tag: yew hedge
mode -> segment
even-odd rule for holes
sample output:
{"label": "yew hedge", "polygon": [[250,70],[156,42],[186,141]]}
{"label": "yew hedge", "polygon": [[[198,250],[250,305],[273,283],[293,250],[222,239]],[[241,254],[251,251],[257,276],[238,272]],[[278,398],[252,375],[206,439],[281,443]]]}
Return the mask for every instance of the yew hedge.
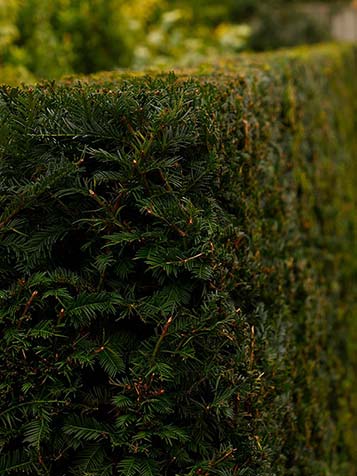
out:
{"label": "yew hedge", "polygon": [[20,88],[2,87],[0,95],[0,475],[103,476],[229,476],[340,476],[353,474],[353,422],[349,399],[353,379],[345,340],[351,333],[356,257],[354,252],[356,164],[356,47],[328,45],[243,57],[190,73],[125,76],[115,73]]}

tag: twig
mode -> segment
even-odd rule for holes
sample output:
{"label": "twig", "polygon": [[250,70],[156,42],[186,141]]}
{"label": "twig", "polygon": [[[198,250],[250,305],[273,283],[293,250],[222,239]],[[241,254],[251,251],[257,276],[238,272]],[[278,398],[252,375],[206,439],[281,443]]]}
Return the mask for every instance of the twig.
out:
{"label": "twig", "polygon": [[153,364],[157,355],[162,342],[167,333],[170,326],[173,320],[173,318],[174,317],[170,316],[167,321],[157,342],[152,355],[151,362]]}
{"label": "twig", "polygon": [[18,324],[18,329],[20,329],[21,325],[21,324],[27,313],[33,301],[38,294],[38,291],[35,290],[27,302],[20,318]]}

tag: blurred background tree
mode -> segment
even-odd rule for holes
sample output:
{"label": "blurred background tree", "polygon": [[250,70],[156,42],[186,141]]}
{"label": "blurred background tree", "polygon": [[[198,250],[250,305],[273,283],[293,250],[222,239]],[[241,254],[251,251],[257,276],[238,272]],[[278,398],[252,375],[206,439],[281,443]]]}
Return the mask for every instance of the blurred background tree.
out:
{"label": "blurred background tree", "polygon": [[0,82],[32,81],[36,78],[56,78],[69,73],[91,73],[95,71],[129,67],[134,68],[188,66],[225,54],[235,53],[247,49],[261,50],[319,41],[327,39],[329,30],[322,22],[308,16],[301,8],[302,1],[291,0],[195,0],[72,0],[0,0]]}
{"label": "blurred background tree", "polygon": [[[2,23],[7,18],[5,31],[10,30],[13,34],[2,50],[2,62],[6,64],[21,65],[37,76],[42,77],[57,77],[65,73],[72,72],[88,73],[102,69],[111,69],[119,65],[124,66],[129,66],[131,61],[131,49],[127,43],[128,39],[125,19],[122,18],[120,8],[122,4],[122,0],[10,0],[11,7],[4,6],[0,11]],[[9,0],[2,0],[2,4],[6,5]]]}

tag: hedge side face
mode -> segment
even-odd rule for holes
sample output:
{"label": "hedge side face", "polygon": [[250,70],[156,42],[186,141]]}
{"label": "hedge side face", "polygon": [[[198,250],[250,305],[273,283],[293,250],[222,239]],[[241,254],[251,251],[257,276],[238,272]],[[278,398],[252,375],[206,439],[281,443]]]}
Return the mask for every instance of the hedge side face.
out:
{"label": "hedge side face", "polygon": [[354,213],[353,204],[355,84],[355,52],[352,47],[325,46],[249,58],[193,77],[165,76],[125,79],[105,75],[80,84],[41,85],[26,89],[2,88],[0,99],[0,397],[0,475],[160,476],[227,475],[292,476],[353,475],[348,449],[354,436],[340,383],[346,374],[344,326],[352,298]]}

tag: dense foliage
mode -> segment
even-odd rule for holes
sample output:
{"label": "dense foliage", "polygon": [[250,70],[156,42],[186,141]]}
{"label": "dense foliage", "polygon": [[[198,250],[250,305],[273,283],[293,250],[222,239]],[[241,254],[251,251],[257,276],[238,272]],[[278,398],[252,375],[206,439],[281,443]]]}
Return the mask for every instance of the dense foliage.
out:
{"label": "dense foliage", "polygon": [[353,384],[344,343],[356,269],[352,248],[355,229],[353,177],[356,171],[353,120],[356,109],[356,51],[350,47],[327,46],[243,58],[189,76],[123,77],[115,74],[24,89],[1,88],[0,105],[0,475],[159,476],[270,476],[353,475],[353,424],[347,394]]}

